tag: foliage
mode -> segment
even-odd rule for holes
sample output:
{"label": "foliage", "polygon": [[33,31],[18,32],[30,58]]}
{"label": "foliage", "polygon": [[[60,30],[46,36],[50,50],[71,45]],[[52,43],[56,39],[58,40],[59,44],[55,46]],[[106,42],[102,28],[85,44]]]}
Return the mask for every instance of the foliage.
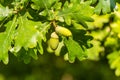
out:
{"label": "foliage", "polygon": [[[109,0],[8,0],[10,1],[4,0],[0,0],[0,54],[0,59],[4,64],[8,64],[9,60],[9,55],[12,54],[18,58],[19,60],[23,60],[26,64],[30,62],[32,58],[36,60],[38,59],[38,55],[43,55],[46,53],[53,53],[57,56],[62,56],[66,60],[67,60],[72,63],[77,59],[81,61],[86,59],[91,60],[100,60],[101,57],[107,57],[109,64],[112,69],[116,69],[115,74],[120,77],[120,69],[119,52],[120,44],[119,46],[120,40],[120,26],[119,28],[120,22],[120,6],[119,1]],[[49,47],[49,40],[53,32],[57,33],[57,34],[59,38],[59,42],[58,46],[54,50],[48,51],[47,47]],[[57,26],[61,26],[69,30],[72,35],[70,36],[61,35],[58,33],[66,34],[67,32],[59,30],[57,31],[61,31],[59,33],[55,30]]]}

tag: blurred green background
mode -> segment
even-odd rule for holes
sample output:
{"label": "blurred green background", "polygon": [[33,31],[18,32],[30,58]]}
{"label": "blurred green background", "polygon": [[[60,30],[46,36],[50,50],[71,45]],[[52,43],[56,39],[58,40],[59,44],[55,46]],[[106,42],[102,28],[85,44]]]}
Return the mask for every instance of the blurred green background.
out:
{"label": "blurred green background", "polygon": [[[1,62],[0,63],[0,80],[120,80],[120,77],[117,77],[115,75],[115,69],[118,70],[118,76],[120,75],[120,66],[119,68],[120,60],[119,62],[120,56],[120,25],[120,4],[118,3],[117,5],[118,9],[113,15],[113,13],[106,15],[100,15],[102,16],[94,15],[91,17],[95,19],[95,22],[91,23],[87,23],[89,27],[89,33],[87,33],[91,35],[95,38],[92,40],[93,46],[93,48],[89,49],[88,52],[89,52],[88,55],[89,60],[86,60],[82,61],[76,60],[75,63],[70,63],[67,61],[65,61],[63,56],[55,56],[55,54],[45,53],[42,55],[39,54],[39,56],[38,60],[32,60],[29,64],[25,64],[23,61],[19,61],[14,55],[10,53],[10,60],[8,64],[9,65],[6,65]],[[112,64],[113,68],[111,70],[110,68]],[[114,54],[111,56],[112,55],[109,56],[109,54]],[[80,26],[76,25],[78,26],[76,27],[82,27]],[[116,0],[117,2],[120,0]],[[112,61],[112,62],[109,61],[113,60]],[[108,55],[109,57],[107,58]],[[117,60],[118,62],[115,61]]]}
{"label": "blurred green background", "polygon": [[115,76],[114,71],[110,69],[106,59],[102,57],[100,61],[94,61],[86,60],[81,62],[77,60],[76,61],[75,63],[70,63],[64,60],[63,57],[60,56],[58,57],[53,54],[49,54],[47,53],[43,55],[39,55],[39,59],[37,60],[32,60],[31,63],[27,64],[23,63],[23,61],[18,61],[18,59],[12,55],[10,55],[10,63],[7,65],[2,64],[4,63],[0,63],[0,80],[120,80],[120,78]]}

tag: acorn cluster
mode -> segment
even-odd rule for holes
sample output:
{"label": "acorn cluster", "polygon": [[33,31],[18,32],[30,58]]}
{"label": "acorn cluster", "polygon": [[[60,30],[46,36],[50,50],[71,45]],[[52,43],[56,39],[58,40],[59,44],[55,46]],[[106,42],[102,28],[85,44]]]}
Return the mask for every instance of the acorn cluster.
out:
{"label": "acorn cluster", "polygon": [[48,41],[48,46],[47,51],[50,53],[54,52],[57,48],[59,44],[59,36],[63,36],[68,37],[72,36],[72,34],[70,30],[64,27],[58,26],[56,27],[55,28],[55,32],[52,32],[49,40]]}

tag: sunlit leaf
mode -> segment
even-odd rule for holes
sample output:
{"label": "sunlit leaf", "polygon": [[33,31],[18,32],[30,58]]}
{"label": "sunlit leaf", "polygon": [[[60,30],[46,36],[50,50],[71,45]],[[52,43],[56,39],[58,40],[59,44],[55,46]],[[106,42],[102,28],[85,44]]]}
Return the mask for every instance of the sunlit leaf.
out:
{"label": "sunlit leaf", "polygon": [[93,47],[89,49],[86,50],[88,54],[88,59],[95,60],[99,60],[99,58],[100,52],[104,51],[104,48],[100,46],[102,44],[100,42],[96,40],[92,40],[91,42],[93,45]]}
{"label": "sunlit leaf", "polygon": [[16,27],[16,17],[12,20],[14,21],[10,21],[6,24],[6,28],[7,27],[5,32],[1,33],[0,34],[0,60],[1,60],[6,64],[7,64],[9,60],[8,57],[8,52],[11,46],[11,44],[13,37],[14,31]]}
{"label": "sunlit leaf", "polygon": [[7,8],[9,7],[3,7],[0,3],[0,21],[4,19],[6,17],[10,16],[12,13],[12,9]]}
{"label": "sunlit leaf", "polygon": [[14,49],[15,47],[15,52],[17,52],[22,48],[20,47],[24,47],[27,51],[28,48],[34,48],[37,44],[37,37],[39,33],[39,31],[35,28],[41,24],[42,23],[36,22],[35,22],[28,20],[27,19],[23,17],[19,17],[18,22],[19,25],[17,31],[16,30],[15,41],[15,45]]}
{"label": "sunlit leaf", "polygon": [[116,76],[120,76],[120,51],[114,51],[114,52],[108,55],[107,58],[108,58],[111,69],[115,69],[115,72]]}
{"label": "sunlit leaf", "polygon": [[113,32],[120,33],[120,25],[119,27],[120,23],[120,20],[116,21],[110,24],[113,31]]}

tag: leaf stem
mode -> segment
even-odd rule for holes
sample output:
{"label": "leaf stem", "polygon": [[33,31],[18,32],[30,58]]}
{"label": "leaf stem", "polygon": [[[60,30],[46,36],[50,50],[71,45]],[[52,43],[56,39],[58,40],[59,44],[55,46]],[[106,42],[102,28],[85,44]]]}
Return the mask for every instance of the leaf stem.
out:
{"label": "leaf stem", "polygon": [[55,20],[53,20],[52,23],[55,29],[57,26]]}
{"label": "leaf stem", "polygon": [[2,22],[0,25],[0,29],[2,26],[8,18],[7,16]]}

